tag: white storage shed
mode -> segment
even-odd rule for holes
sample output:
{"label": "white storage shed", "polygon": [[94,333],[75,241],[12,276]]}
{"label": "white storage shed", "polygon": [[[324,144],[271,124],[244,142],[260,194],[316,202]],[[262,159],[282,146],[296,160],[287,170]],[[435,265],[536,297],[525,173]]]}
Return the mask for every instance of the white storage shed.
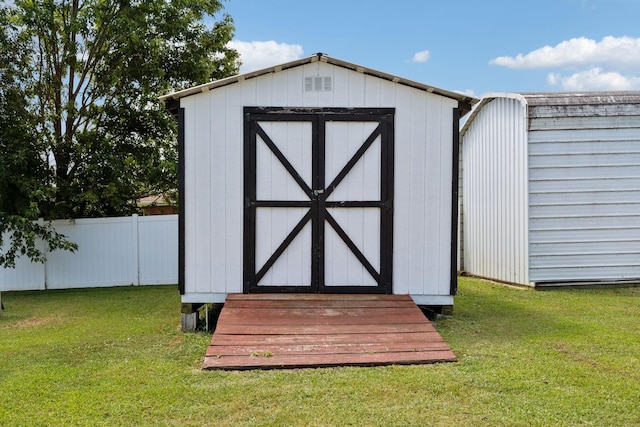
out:
{"label": "white storage shed", "polygon": [[539,287],[550,286],[640,283],[640,92],[614,92],[610,93],[553,93],[493,94],[485,97],[475,107],[461,130],[463,253],[461,268],[469,274],[506,282]]}
{"label": "white storage shed", "polygon": [[371,293],[410,294],[418,305],[451,306],[456,289],[457,180],[459,116],[469,111],[474,98],[408,80],[316,53],[312,56],[270,68],[217,81],[175,93],[160,98],[179,120],[180,182],[180,289],[183,304],[221,303],[228,293],[278,292]]}

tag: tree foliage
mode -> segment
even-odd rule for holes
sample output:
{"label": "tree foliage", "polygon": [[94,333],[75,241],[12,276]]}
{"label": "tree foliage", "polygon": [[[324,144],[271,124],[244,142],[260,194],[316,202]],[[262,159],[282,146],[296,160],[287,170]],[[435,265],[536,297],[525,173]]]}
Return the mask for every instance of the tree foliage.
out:
{"label": "tree foliage", "polygon": [[0,46],[5,46],[0,51],[0,91],[0,249],[0,266],[13,267],[18,256],[25,255],[35,261],[42,261],[44,257],[43,246],[37,242],[41,241],[48,246],[48,250],[63,249],[76,249],[75,245],[67,240],[47,223],[36,222],[41,215],[40,206],[53,190],[47,184],[48,164],[41,155],[42,151],[39,142],[30,126],[30,116],[23,92],[25,72],[23,65],[25,60],[23,40],[11,36],[8,30],[7,14],[0,9]]}
{"label": "tree foliage", "polygon": [[144,196],[175,191],[177,187],[175,121],[156,100],[160,94],[235,74],[239,65],[237,52],[226,47],[234,34],[231,16],[222,15],[222,2],[216,0],[16,0],[2,14],[3,25],[0,48],[2,63],[7,65],[1,75],[11,83],[2,93],[2,162],[12,167],[6,174],[23,173],[14,184],[30,189],[14,200],[15,188],[0,187],[2,202],[0,212],[5,212],[5,204],[10,198],[22,220],[40,216],[46,219],[126,215],[136,212],[136,200]]}

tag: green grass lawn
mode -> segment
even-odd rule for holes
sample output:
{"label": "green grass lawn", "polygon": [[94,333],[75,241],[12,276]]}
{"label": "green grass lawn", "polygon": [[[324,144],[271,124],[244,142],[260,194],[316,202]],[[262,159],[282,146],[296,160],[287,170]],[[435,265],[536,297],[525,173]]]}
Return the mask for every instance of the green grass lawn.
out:
{"label": "green grass lawn", "polygon": [[548,292],[515,289],[462,277],[452,318],[436,321],[436,326],[458,357],[460,362],[434,365],[229,372],[203,371],[199,368],[211,334],[179,332],[180,301],[176,287],[140,287],[36,292],[9,292],[2,295],[6,309],[0,317],[0,426],[142,425],[211,426],[267,425],[278,426],[407,426],[572,425],[627,426],[640,425],[640,288],[597,290],[564,290]]}

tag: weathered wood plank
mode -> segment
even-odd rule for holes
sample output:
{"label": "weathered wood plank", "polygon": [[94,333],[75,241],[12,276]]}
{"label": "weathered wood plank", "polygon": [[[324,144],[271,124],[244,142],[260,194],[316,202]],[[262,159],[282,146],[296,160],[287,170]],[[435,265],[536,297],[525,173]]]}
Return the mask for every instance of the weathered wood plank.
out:
{"label": "weathered wood plank", "polygon": [[395,333],[391,334],[385,333],[364,333],[356,334],[344,333],[340,334],[308,335],[299,334],[291,335],[228,335],[214,334],[211,343],[213,345],[258,345],[262,344],[277,345],[302,344],[304,343],[317,344],[346,344],[381,343],[435,342],[445,342],[436,331],[424,333],[403,333],[399,334]]}
{"label": "weathered wood plank", "polygon": [[387,321],[389,324],[418,323],[415,315],[399,315],[387,318],[382,315],[373,315],[368,317],[358,316],[335,316],[331,317],[325,316],[291,316],[281,315],[277,316],[264,313],[261,317],[248,318],[236,315],[228,314],[224,317],[220,316],[220,319],[231,324],[242,325],[249,327],[253,326],[257,326],[261,324],[260,319],[269,316],[269,325],[288,325],[292,324],[303,325],[314,325],[321,324],[332,325],[351,324],[380,325]]}
{"label": "weathered wood plank", "polygon": [[297,355],[283,355],[267,357],[226,356],[205,358],[204,369],[218,369],[235,370],[263,368],[297,368],[341,366],[371,366],[397,364],[424,364],[440,362],[452,362],[457,361],[456,356],[449,350],[441,351],[386,353],[333,354],[329,355],[308,355],[303,356]]}
{"label": "weathered wood plank", "polygon": [[231,355],[241,356],[262,355],[267,354],[271,356],[290,355],[294,354],[303,356],[307,355],[328,354],[378,353],[411,352],[419,352],[449,350],[447,344],[443,342],[423,342],[394,343],[346,344],[315,344],[279,345],[212,345],[207,348],[206,356],[213,356],[217,357]]}
{"label": "weathered wood plank", "polygon": [[[367,324],[359,325],[354,324],[344,325],[313,324],[311,325],[277,325],[263,324],[252,326],[250,332],[255,334],[272,335],[310,335],[333,334],[351,334],[368,333],[372,331],[372,326]],[[402,323],[400,324],[387,324],[375,325],[375,331],[379,334],[394,334],[412,332],[437,332],[431,323]],[[218,322],[216,329],[216,333],[223,334],[240,334],[247,333],[247,327],[243,325],[237,325]]]}
{"label": "weathered wood plank", "polygon": [[346,309],[326,309],[315,308],[311,309],[296,309],[286,310],[282,309],[264,310],[238,309],[222,310],[219,320],[227,323],[248,325],[257,324],[264,324],[268,316],[268,323],[273,325],[284,324],[374,324],[405,323],[419,323],[424,322],[425,318],[422,312],[418,309],[414,310],[406,309],[380,309],[374,308],[364,309],[360,308]]}
{"label": "weathered wood plank", "polygon": [[423,316],[422,312],[414,303],[413,307],[380,307],[376,306],[364,307],[345,306],[339,307],[326,306],[318,305],[305,307],[304,305],[281,308],[241,307],[227,307],[226,313],[238,314],[244,316],[254,314],[260,315],[268,312],[271,315],[279,315],[283,314],[299,316],[331,316],[344,315],[354,317],[373,314],[387,314],[391,316],[398,314],[412,313],[419,316]]}

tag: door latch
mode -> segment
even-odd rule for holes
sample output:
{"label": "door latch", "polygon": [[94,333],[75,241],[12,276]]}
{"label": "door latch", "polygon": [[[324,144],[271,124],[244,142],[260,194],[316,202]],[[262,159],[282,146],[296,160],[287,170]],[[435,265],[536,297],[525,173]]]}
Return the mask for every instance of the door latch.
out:
{"label": "door latch", "polygon": [[319,195],[324,193],[324,189],[317,189],[313,190],[314,197],[315,196],[319,196]]}

